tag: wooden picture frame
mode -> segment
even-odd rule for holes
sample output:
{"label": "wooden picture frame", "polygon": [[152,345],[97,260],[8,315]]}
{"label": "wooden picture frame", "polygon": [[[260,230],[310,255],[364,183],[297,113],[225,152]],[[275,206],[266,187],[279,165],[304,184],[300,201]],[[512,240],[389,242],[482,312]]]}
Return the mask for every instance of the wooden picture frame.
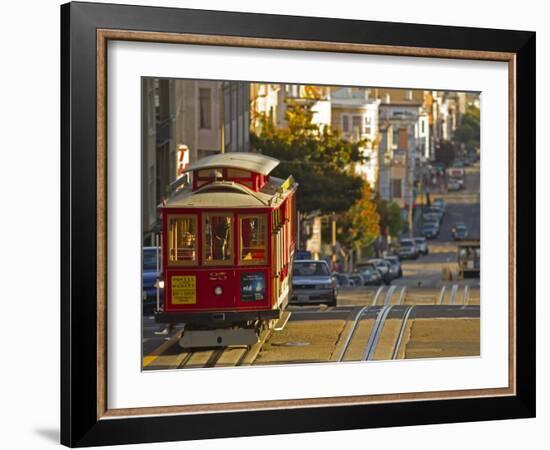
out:
{"label": "wooden picture frame", "polygon": [[[535,32],[375,22],[86,3],[69,3],[61,7],[61,143],[61,225],[61,443],[70,446],[84,446],[339,430],[362,428],[535,417],[535,232]],[[507,62],[509,70],[509,190],[508,194],[509,216],[509,258],[509,384],[507,388],[464,391],[309,399],[114,410],[107,405],[106,317],[107,231],[106,211],[107,97],[107,43],[111,40],[153,42],[331,52],[498,61]]]}

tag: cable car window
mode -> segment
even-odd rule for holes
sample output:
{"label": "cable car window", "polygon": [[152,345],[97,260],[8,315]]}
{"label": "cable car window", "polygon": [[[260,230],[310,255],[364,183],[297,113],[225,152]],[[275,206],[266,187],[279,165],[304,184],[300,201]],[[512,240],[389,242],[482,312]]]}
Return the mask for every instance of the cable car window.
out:
{"label": "cable car window", "polygon": [[204,169],[198,171],[198,177],[201,179],[209,179],[220,178],[223,176],[221,170],[213,169]]}
{"label": "cable car window", "polygon": [[232,263],[233,220],[230,213],[206,213],[204,216],[203,225],[204,247],[203,253],[205,265],[228,264]]}
{"label": "cable car window", "polygon": [[231,179],[238,178],[251,178],[251,173],[252,172],[239,169],[228,168],[227,173],[228,178],[233,178]]}
{"label": "cable car window", "polygon": [[267,247],[267,219],[265,215],[240,216],[240,248],[239,263],[243,265],[254,264],[262,264],[266,263]]}
{"label": "cable car window", "polygon": [[168,245],[169,249],[168,256],[168,265],[196,265],[197,261],[197,220],[196,216],[190,215],[178,215],[176,216],[169,216],[168,225]]}

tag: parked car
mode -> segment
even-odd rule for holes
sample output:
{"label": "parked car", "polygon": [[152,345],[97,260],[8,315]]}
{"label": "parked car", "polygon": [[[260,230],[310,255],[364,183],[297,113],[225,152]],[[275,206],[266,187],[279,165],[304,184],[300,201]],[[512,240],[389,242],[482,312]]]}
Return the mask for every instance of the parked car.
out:
{"label": "parked car", "polygon": [[442,216],[440,213],[433,211],[429,211],[431,212],[427,212],[423,213],[422,218],[424,222],[437,222],[438,226],[440,226],[442,218]]}
{"label": "parked car", "polygon": [[433,200],[432,205],[433,206],[440,208],[443,212],[446,212],[446,208],[447,206],[445,200],[441,198],[436,198],[438,199]]}
{"label": "parked car", "polygon": [[383,283],[383,277],[380,271],[376,267],[376,266],[370,262],[365,262],[357,264],[357,270],[363,277],[364,285],[379,285]]}
{"label": "parked car", "polygon": [[419,255],[418,250],[415,243],[413,239],[401,239],[399,245],[397,252],[398,256],[402,259],[417,259]]}
{"label": "parked car", "polygon": [[356,286],[363,286],[367,283],[365,283],[365,279],[362,274],[358,272],[354,272],[349,275],[350,279],[354,284]]}
{"label": "parked car", "polygon": [[453,240],[458,241],[467,239],[469,235],[466,225],[462,224],[455,224],[451,230]]}
{"label": "parked car", "polygon": [[439,226],[437,222],[425,222],[422,227],[422,235],[426,238],[428,239],[432,239],[436,238],[439,234]]}
{"label": "parked car", "polygon": [[380,272],[372,266],[373,267],[366,267],[362,269],[361,274],[364,280],[364,285],[380,285],[384,283],[383,278]]}
{"label": "parked car", "polygon": [[419,252],[420,253],[426,255],[428,254],[428,247],[427,242],[425,237],[416,237],[415,236],[414,241]]}
{"label": "parked car", "polygon": [[403,275],[400,261],[398,256],[385,256],[384,259],[389,262],[391,267],[390,269],[395,276],[395,278],[401,278]]}
{"label": "parked car", "polygon": [[328,263],[322,260],[295,260],[293,267],[292,283],[293,289],[293,295],[289,303],[324,303],[330,306],[336,306],[337,302],[337,288],[335,279],[331,275]]}
{"label": "parked car", "polygon": [[448,191],[457,191],[461,189],[462,185],[460,182],[460,180],[455,178],[450,178],[447,184],[447,187]]}
{"label": "parked car", "polygon": [[[157,271],[157,256],[160,251],[157,247],[143,247],[143,274],[142,285],[143,307],[143,313],[152,313],[156,307],[157,301],[157,285],[160,274]],[[159,290],[161,306],[163,301],[164,289],[164,283],[160,281]]]}
{"label": "parked car", "polygon": [[445,213],[444,209],[439,207],[440,206],[433,205],[429,208],[429,212],[432,213],[436,214],[440,217],[439,221],[440,223],[442,222],[445,215]]}
{"label": "parked car", "polygon": [[311,252],[306,250],[296,250],[294,257],[295,260],[311,260],[312,258]]}
{"label": "parked car", "polygon": [[372,259],[367,262],[373,265],[376,270],[379,271],[382,276],[382,279],[385,284],[390,284],[392,279],[397,278],[397,274],[392,273],[391,268],[391,264],[387,261],[383,259]]}
{"label": "parked car", "polygon": [[354,282],[352,281],[348,273],[335,273],[334,272],[333,277],[336,281],[338,285],[338,287],[349,287],[354,286]]}

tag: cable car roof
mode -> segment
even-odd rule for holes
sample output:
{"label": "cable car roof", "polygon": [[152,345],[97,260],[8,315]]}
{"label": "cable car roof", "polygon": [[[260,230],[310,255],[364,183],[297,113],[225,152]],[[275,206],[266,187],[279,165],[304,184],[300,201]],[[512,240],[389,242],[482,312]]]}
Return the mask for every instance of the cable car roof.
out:
{"label": "cable car roof", "polygon": [[178,190],[171,197],[166,200],[165,207],[170,208],[237,208],[272,207],[278,204],[292,191],[296,189],[297,185],[290,176],[286,181],[275,177],[270,177],[269,181],[261,190],[256,192],[234,182],[215,182],[193,191],[189,187]]}
{"label": "cable car roof", "polygon": [[204,157],[185,168],[184,172],[204,169],[225,167],[246,170],[264,175],[268,175],[273,169],[279,165],[279,161],[277,159],[258,153],[232,152],[230,153],[223,153]]}

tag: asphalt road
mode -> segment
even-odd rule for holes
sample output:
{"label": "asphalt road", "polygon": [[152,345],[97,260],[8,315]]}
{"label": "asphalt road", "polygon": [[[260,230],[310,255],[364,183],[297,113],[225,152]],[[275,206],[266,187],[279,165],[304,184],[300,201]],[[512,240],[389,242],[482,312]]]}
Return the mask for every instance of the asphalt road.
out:
{"label": "asphalt road", "polygon": [[473,287],[479,287],[479,279],[456,280],[457,262],[457,243],[452,240],[451,229],[454,223],[462,222],[468,227],[470,238],[480,238],[480,179],[479,166],[466,167],[465,188],[461,191],[442,194],[435,193],[431,194],[431,199],[442,198],[446,201],[447,207],[438,238],[428,241],[429,254],[420,256],[417,260],[402,261],[403,278],[392,281],[394,285],[402,286],[432,288],[440,288],[443,284],[448,284],[450,280],[442,280],[442,270],[447,267],[455,276],[451,282],[461,285],[467,284]]}

